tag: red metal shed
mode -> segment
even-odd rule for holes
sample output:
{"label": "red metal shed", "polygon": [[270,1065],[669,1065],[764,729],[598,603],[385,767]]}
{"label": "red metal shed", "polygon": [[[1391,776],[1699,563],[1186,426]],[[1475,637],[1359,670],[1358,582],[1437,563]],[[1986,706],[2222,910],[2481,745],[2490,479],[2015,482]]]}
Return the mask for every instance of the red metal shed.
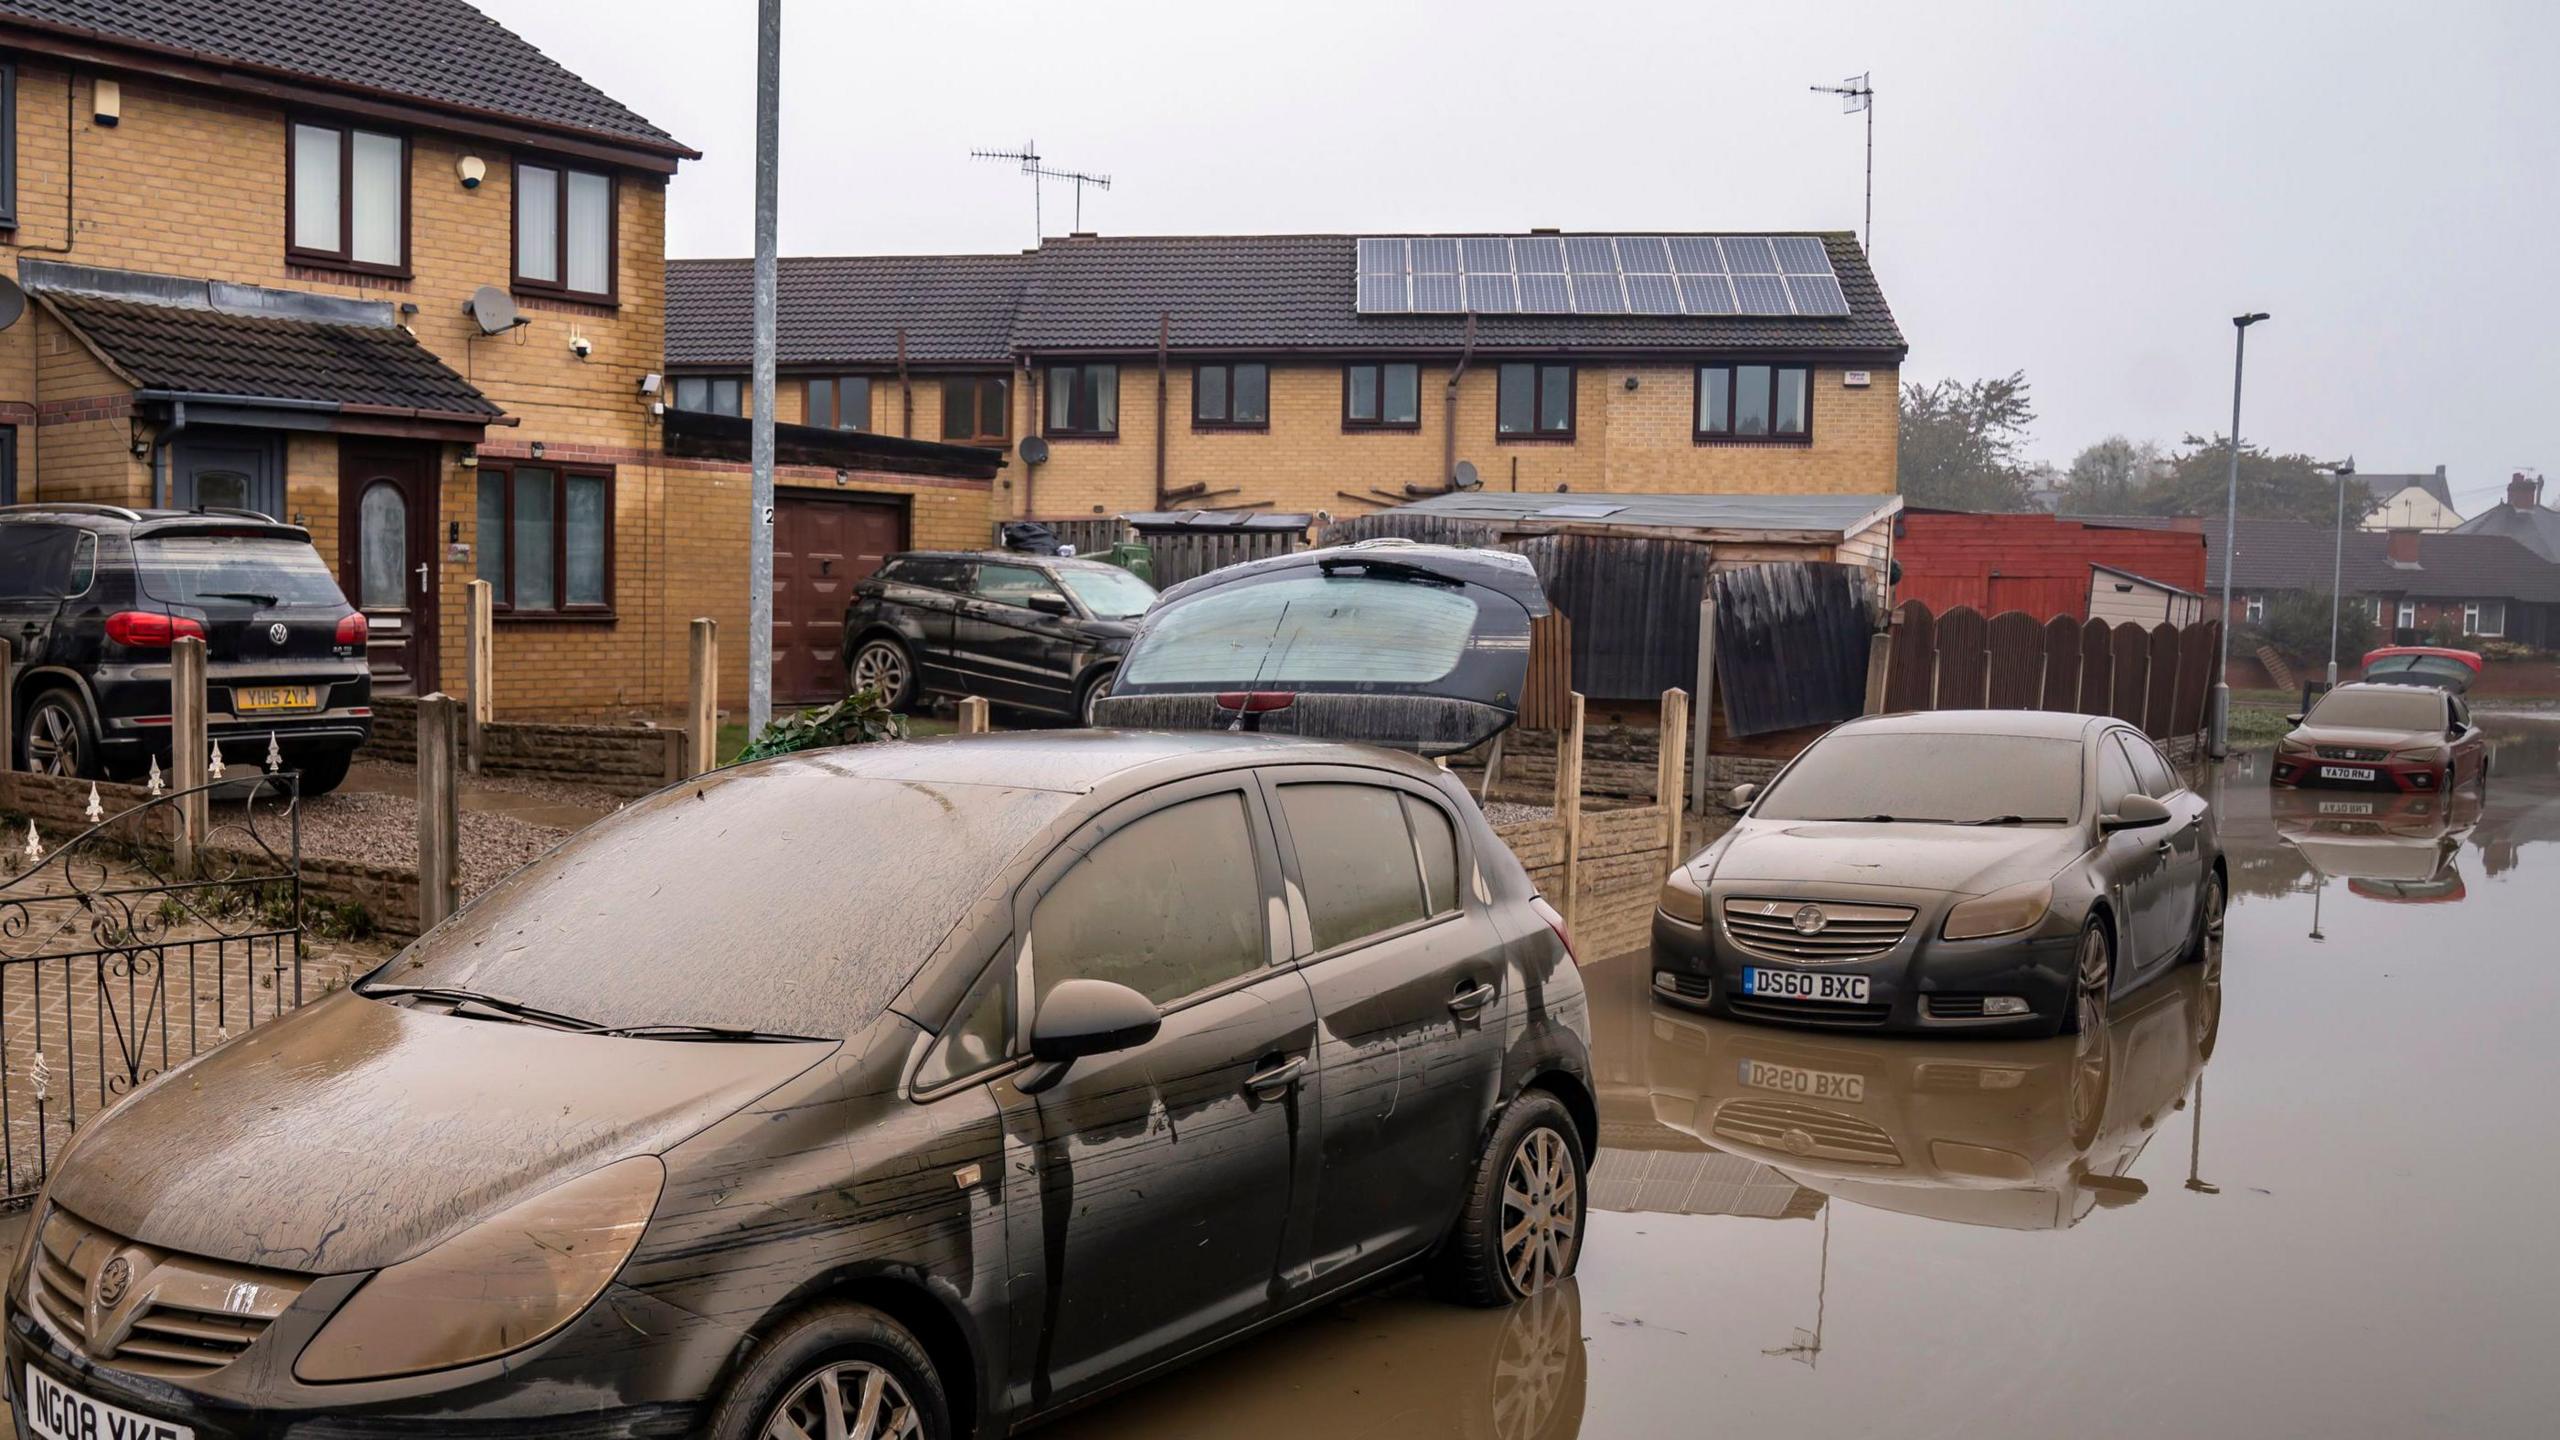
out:
{"label": "red metal shed", "polygon": [[2206,553],[2204,536],[2196,531],[2129,528],[2059,518],[2048,513],[1974,514],[1906,510],[1896,517],[1895,558],[1902,572],[1894,594],[1897,603],[1918,599],[1937,612],[1963,604],[1988,615],[2017,610],[2040,620],[2059,615],[2088,619],[2093,566],[2147,580],[2168,591],[2200,593],[2205,587]]}

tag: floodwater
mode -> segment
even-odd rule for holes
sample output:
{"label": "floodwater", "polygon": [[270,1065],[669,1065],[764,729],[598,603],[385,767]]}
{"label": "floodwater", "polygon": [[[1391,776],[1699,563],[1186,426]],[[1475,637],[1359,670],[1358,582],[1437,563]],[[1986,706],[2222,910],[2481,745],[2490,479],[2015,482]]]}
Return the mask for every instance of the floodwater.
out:
{"label": "floodwater", "polygon": [[2235,886],[2218,977],[2193,967],[2124,1000],[2101,1040],[1985,1043],[1810,1035],[1710,1020],[1650,1003],[1642,954],[1591,967],[1604,1140],[1579,1278],[1533,1305],[1502,1313],[1449,1310],[1408,1287],[1331,1308],[1066,1422],[1058,1437],[1392,1437],[2003,1436],[2553,1436],[2560,1427],[2560,1131],[2550,1107],[2560,1073],[2560,721],[2483,717],[2498,745],[2486,796],[2394,801],[2336,791],[2269,793],[2264,754],[2240,754],[2202,779],[2219,804]]}

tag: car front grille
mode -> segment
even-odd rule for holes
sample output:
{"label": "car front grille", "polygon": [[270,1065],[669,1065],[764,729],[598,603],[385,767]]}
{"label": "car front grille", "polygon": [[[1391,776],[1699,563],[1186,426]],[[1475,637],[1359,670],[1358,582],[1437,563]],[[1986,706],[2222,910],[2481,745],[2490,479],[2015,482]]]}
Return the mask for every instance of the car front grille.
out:
{"label": "car front grille", "polygon": [[2385,749],[2325,745],[2316,747],[2318,756],[2325,760],[2340,761],[2377,762],[2385,759],[2388,753]]}
{"label": "car front grille", "polygon": [[1718,1110],[1712,1129],[1718,1137],[1768,1150],[1777,1150],[1807,1158],[1881,1165],[1901,1164],[1899,1149],[1884,1129],[1853,1116],[1796,1101],[1748,1098],[1729,1101]]}
{"label": "car front grille", "polygon": [[[160,1250],[123,1239],[56,1206],[45,1215],[28,1283],[29,1306],[62,1339],[96,1361],[125,1372],[165,1380],[195,1379],[221,1369],[243,1353],[305,1290],[311,1277]],[[123,1263],[119,1279],[101,1280],[109,1265]]]}
{"label": "car front grille", "polygon": [[1728,996],[1728,1003],[1734,1013],[1745,1018],[1841,1028],[1865,1028],[1885,1024],[1892,1008],[1885,1004],[1847,1004],[1749,996],[1733,993]]}
{"label": "car front grille", "polygon": [[[1725,901],[1723,912],[1727,935],[1741,948],[1773,958],[1818,965],[1862,959],[1886,953],[1902,940],[1916,913],[1912,907],[1852,904],[1794,899],[1738,898]],[[1799,927],[1795,917],[1807,910],[1820,912],[1820,926],[1809,934]]]}

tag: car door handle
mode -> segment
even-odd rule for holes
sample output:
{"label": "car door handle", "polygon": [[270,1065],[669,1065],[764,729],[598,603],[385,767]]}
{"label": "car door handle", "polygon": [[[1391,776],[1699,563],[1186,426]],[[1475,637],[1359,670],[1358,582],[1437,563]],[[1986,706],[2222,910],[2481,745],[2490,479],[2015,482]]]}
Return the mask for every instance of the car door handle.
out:
{"label": "car door handle", "polygon": [[1462,1016],[1471,1015],[1482,1009],[1494,999],[1498,993],[1497,987],[1489,982],[1484,982],[1459,990],[1448,1002],[1448,1008],[1451,1013]]}
{"label": "car door handle", "polygon": [[1259,1098],[1266,1100],[1275,1099],[1295,1086],[1305,1068],[1304,1057],[1293,1057],[1283,1062],[1271,1065],[1254,1073],[1245,1083],[1245,1088]]}

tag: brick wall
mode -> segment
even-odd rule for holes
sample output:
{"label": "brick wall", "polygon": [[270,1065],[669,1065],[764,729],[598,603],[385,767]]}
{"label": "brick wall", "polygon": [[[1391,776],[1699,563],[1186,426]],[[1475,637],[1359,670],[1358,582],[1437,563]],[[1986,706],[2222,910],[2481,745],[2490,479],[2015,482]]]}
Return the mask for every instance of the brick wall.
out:
{"label": "brick wall", "polygon": [[[633,724],[604,725],[495,721],[483,731],[483,772],[491,777],[540,779],[597,787],[622,796],[643,795],[677,779],[682,760],[683,732]],[[417,756],[417,708],[413,699],[386,696],[376,701],[373,734],[358,759],[414,767]],[[459,764],[461,737],[456,732],[456,759]]]}

